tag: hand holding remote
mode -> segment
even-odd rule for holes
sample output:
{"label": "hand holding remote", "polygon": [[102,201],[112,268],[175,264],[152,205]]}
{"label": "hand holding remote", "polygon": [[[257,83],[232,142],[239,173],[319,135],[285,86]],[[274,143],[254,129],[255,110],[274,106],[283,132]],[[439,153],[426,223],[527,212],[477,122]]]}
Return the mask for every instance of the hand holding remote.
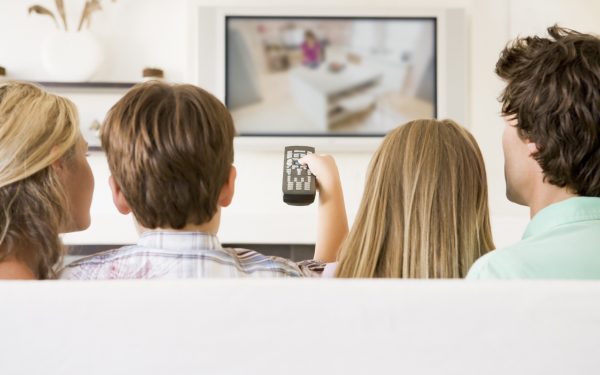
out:
{"label": "hand holding remote", "polygon": [[348,233],[348,225],[340,177],[337,166],[333,157],[329,155],[309,154],[298,160],[300,164],[307,165],[313,175],[316,177],[317,189],[319,193],[319,203],[317,225],[317,234],[314,259],[326,262],[333,262],[337,260],[337,256],[341,245]]}
{"label": "hand holding remote", "polygon": [[306,165],[311,172],[316,178],[317,189],[319,193],[319,200],[321,203],[325,203],[333,197],[342,193],[341,183],[338,169],[334,159],[331,155],[323,154],[308,154],[297,161],[302,165]]}
{"label": "hand holding remote", "polygon": [[315,177],[309,169],[298,162],[305,155],[314,153],[315,148],[307,146],[286,146],[284,152],[283,179],[282,183],[283,201],[290,205],[308,205],[313,202],[316,194],[316,184]]}

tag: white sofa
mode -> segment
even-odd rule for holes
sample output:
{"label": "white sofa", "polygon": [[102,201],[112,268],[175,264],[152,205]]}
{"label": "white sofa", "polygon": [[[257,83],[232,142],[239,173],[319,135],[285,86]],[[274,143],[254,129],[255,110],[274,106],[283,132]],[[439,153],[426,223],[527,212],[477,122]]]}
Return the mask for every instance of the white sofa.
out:
{"label": "white sofa", "polygon": [[188,281],[44,282],[1,282],[0,290],[0,374],[385,374],[600,374],[600,282],[505,282],[427,281],[261,280],[213,280]]}

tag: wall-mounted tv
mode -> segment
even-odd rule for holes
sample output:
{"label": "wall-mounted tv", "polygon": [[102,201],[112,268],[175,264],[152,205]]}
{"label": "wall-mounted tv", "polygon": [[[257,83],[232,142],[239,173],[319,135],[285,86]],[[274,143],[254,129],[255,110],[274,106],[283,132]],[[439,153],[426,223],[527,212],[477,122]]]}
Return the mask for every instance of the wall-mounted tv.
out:
{"label": "wall-mounted tv", "polygon": [[238,16],[225,16],[225,101],[232,114],[239,134],[257,136],[381,136],[398,125],[413,119],[437,117],[437,98],[436,17],[394,17]]}

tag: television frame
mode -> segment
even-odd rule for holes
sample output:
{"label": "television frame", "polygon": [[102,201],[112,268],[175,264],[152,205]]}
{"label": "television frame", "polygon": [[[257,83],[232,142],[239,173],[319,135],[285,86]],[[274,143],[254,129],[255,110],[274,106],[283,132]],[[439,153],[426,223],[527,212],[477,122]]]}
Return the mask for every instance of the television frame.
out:
{"label": "television frame", "polygon": [[[241,7],[207,5],[200,0],[191,0],[188,5],[189,51],[186,81],[203,87],[225,103],[226,46],[225,31],[227,17],[289,17],[372,18],[432,18],[436,20],[435,54],[436,64],[435,110],[438,118],[451,118],[469,128],[469,49],[466,9],[441,7],[427,8],[399,7],[359,7],[345,6],[309,7],[303,6]],[[372,151],[378,146],[384,134],[373,135],[355,134],[348,135],[328,134],[310,135],[262,134],[236,136],[236,147],[265,150],[278,149],[284,144],[303,144],[314,145],[320,150],[361,150]]]}

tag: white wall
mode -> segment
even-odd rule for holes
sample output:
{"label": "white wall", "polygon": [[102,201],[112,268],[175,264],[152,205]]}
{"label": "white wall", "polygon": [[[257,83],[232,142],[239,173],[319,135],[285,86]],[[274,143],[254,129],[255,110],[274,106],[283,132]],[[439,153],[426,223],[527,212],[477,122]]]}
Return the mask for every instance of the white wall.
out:
{"label": "white wall", "polygon": [[[463,7],[468,14],[470,35],[469,77],[470,95],[468,126],[479,141],[487,166],[494,231],[497,245],[502,246],[519,239],[528,219],[528,210],[509,203],[504,196],[503,160],[500,142],[503,124],[498,114],[500,107],[496,100],[503,85],[494,75],[493,69],[500,50],[513,35],[544,31],[545,27],[556,22],[566,26],[585,31],[600,32],[596,17],[600,12],[600,3],[593,0],[531,0],[527,1],[505,0],[405,0],[303,0],[256,1],[244,0],[212,1],[196,0],[194,4],[229,6],[364,7]],[[137,81],[144,66],[158,66],[164,69],[169,80],[184,81],[190,77],[190,49],[189,2],[182,0],[120,0],[115,3],[104,1],[104,11],[96,15],[91,28],[105,46],[108,58],[95,79],[115,81]],[[306,208],[288,207],[281,202],[280,181],[281,151],[262,151],[256,147],[243,146],[236,149],[236,165],[238,169],[237,195],[232,206],[224,210],[221,237],[225,242],[282,243],[309,243],[313,241],[316,214],[314,205]],[[51,21],[37,16],[26,16],[27,1],[0,0],[0,65],[5,66],[10,76],[23,79],[42,80],[46,77],[40,62],[41,40],[52,28]],[[126,243],[135,241],[136,235],[130,218],[120,216],[112,206],[106,182],[108,172],[103,154],[98,153],[89,157],[96,176],[96,190],[92,208],[93,224],[88,231],[66,236],[65,241],[71,243]],[[365,172],[370,156],[370,151],[344,152],[325,146],[320,151],[335,153],[344,184],[349,216],[353,218],[360,199]],[[71,94],[80,105],[83,120],[102,118],[104,111],[120,94],[86,92]],[[84,0],[66,0],[72,24],[76,23],[76,13]],[[38,0],[40,4],[51,7],[54,1]]]}

